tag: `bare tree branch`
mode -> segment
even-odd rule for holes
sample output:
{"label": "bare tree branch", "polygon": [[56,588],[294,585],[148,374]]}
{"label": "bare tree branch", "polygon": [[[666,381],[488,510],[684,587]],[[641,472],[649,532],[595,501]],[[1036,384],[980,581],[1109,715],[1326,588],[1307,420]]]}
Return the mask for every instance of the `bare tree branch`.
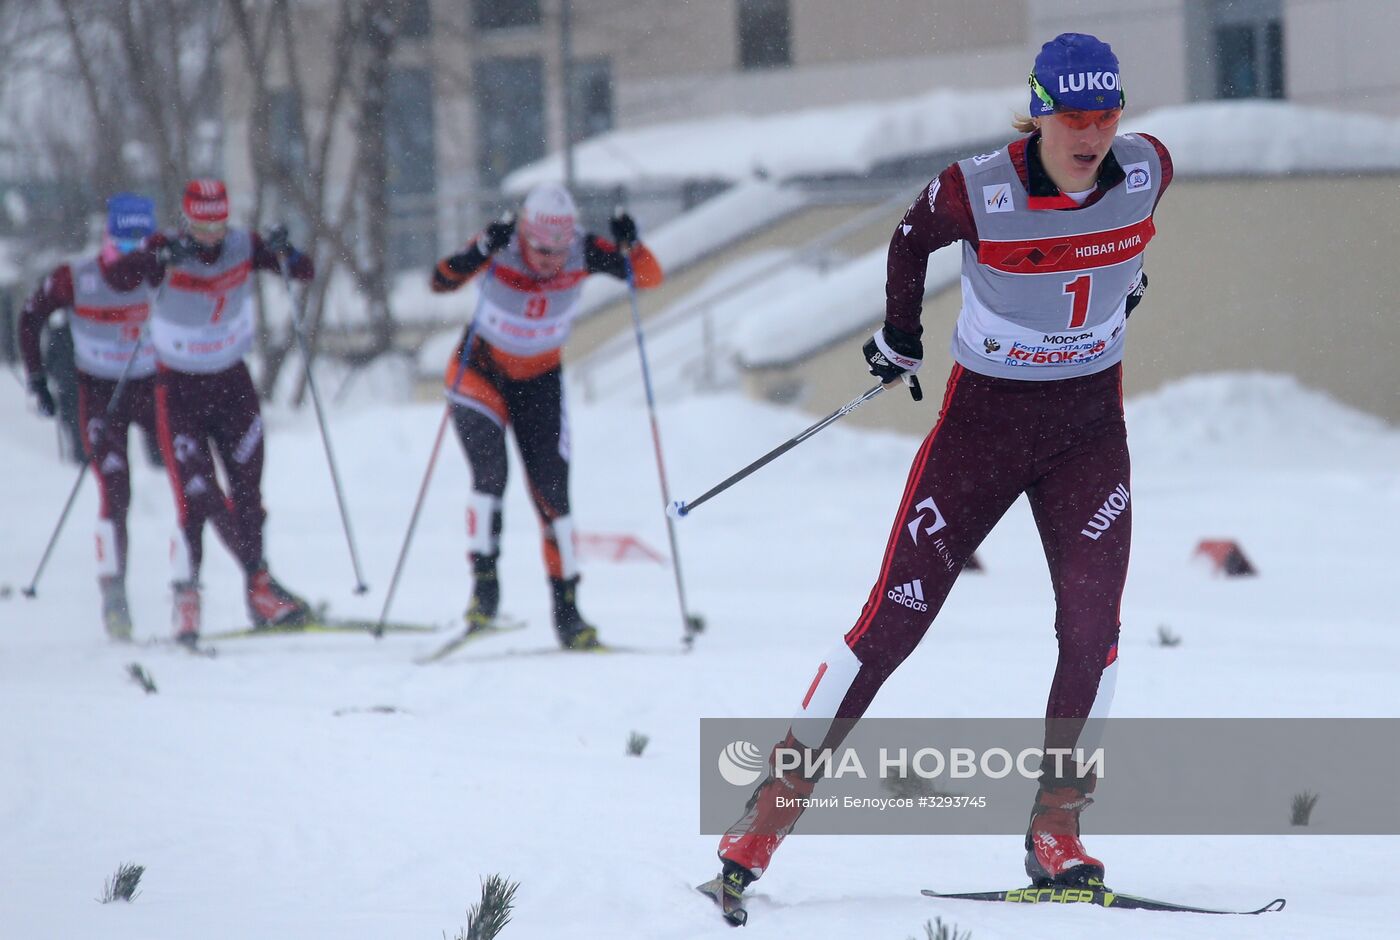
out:
{"label": "bare tree branch", "polygon": [[80,32],[78,18],[72,0],[59,0],[59,6],[62,11],[65,29],[72,47],[73,59],[78,69],[85,95],[88,101],[96,131],[97,145],[104,150],[103,157],[95,165],[95,181],[99,191],[114,191],[117,187],[114,183],[114,177],[120,173],[118,158],[123,142],[117,124],[103,103],[99,84],[93,71],[92,62]]}
{"label": "bare tree branch", "polygon": [[176,157],[176,150],[172,143],[171,134],[162,115],[160,93],[167,83],[154,72],[154,58],[144,39],[143,24],[138,24],[135,17],[137,3],[122,3],[116,23],[130,78],[128,86],[145,116],[148,131],[154,140],[162,194],[166,205],[177,205],[185,174]]}

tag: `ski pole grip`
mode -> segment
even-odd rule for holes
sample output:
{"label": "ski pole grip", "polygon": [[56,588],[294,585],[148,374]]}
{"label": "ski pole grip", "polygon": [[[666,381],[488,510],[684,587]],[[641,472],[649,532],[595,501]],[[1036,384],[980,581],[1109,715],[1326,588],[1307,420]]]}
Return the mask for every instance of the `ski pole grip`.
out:
{"label": "ski pole grip", "polygon": [[922,401],[923,395],[920,383],[916,375],[912,373],[906,373],[903,377],[905,383],[909,388],[912,399],[916,402]]}

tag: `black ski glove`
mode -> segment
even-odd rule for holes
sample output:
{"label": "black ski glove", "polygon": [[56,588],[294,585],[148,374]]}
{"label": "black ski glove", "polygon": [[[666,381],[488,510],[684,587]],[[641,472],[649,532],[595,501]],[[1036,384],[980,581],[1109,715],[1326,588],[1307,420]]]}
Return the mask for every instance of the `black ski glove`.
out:
{"label": "black ski glove", "polygon": [[288,230],[286,225],[279,224],[271,229],[262,239],[264,247],[274,254],[283,257],[290,256],[294,251],[290,243]]}
{"label": "black ski glove", "polygon": [[514,233],[516,223],[514,213],[507,212],[497,220],[489,224],[477,240],[477,248],[484,256],[488,256],[506,247],[509,243]]}
{"label": "black ski glove", "polygon": [[194,243],[184,236],[165,240],[155,251],[156,258],[162,266],[168,267],[179,264],[185,260],[195,255],[198,249]]}
{"label": "black ski glove", "polygon": [[28,379],[28,390],[34,400],[37,411],[44,417],[54,417],[57,412],[57,407],[47,385],[46,377],[42,374],[35,374]]}
{"label": "black ski glove", "polygon": [[919,337],[894,328],[886,324],[865,343],[862,350],[869,372],[885,384],[904,377],[916,402],[923,398],[915,373],[922,364],[922,344]]}
{"label": "black ski glove", "polygon": [[638,230],[635,220],[622,208],[618,207],[609,223],[611,234],[620,251],[625,251],[631,248],[638,240]]}
{"label": "black ski glove", "polygon": [[1137,305],[1141,302],[1148,284],[1148,280],[1145,270],[1140,271],[1139,279],[1136,285],[1131,289],[1126,298],[1125,317],[1130,315]]}

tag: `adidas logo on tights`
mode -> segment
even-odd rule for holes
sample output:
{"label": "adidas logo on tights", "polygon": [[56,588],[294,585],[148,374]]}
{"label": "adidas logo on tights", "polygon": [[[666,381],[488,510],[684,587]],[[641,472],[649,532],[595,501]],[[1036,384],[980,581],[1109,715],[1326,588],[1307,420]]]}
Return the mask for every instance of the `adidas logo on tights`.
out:
{"label": "adidas logo on tights", "polygon": [[922,584],[920,578],[890,589],[887,593],[887,598],[912,610],[927,611],[928,606],[924,599]]}

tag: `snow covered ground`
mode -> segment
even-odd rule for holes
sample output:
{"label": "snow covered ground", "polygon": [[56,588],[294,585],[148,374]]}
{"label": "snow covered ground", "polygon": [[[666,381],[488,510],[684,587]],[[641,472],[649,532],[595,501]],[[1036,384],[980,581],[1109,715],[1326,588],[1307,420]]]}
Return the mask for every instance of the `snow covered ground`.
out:
{"label": "snow covered ground", "polygon": [[[916,439],[836,425],[697,511],[680,528],[688,589],[710,628],[684,656],[670,572],[660,565],[587,563],[579,602],[608,640],[646,651],[602,656],[520,654],[553,649],[537,534],[516,464],[508,497],[503,574],[506,608],[530,620],[528,631],[489,639],[438,666],[412,664],[434,639],[316,636],[225,641],[212,661],[158,646],[115,647],[101,633],[91,545],[96,490],[86,485],[34,601],[19,598],[73,477],[53,459],[53,428],[24,411],[17,383],[0,384],[1,582],[12,590],[0,603],[0,937],[427,940],[457,935],[483,875],[499,872],[521,883],[516,914],[502,938],[733,936],[691,886],[713,875],[715,838],[696,834],[699,718],[791,714],[821,653],[849,626],[870,587]],[[1400,716],[1400,625],[1385,596],[1400,560],[1392,522],[1400,508],[1400,432],[1277,377],[1236,375],[1191,379],[1130,405],[1137,543],[1126,599],[1116,714],[1132,716]],[[1118,889],[1212,906],[1253,906],[1286,895],[1284,913],[1238,918],[931,902],[918,889],[979,890],[1022,883],[1017,837],[792,837],[757,888],[745,937],[916,937],[935,915],[983,940],[1036,936],[1289,938],[1393,936],[1395,837],[1089,837]],[[312,415],[271,412],[267,489],[269,557],[284,582],[344,614],[377,615],[441,412],[440,407],[358,400],[330,417],[371,595],[357,599]],[[1049,585],[1029,514],[1020,502],[978,552],[987,572],[963,577],[926,641],[880,693],[871,714],[890,716],[1034,716],[1042,712],[1054,656]],[[666,544],[645,410],[623,402],[586,407],[574,396],[575,516],[583,533],[632,533],[658,549]],[[809,416],[724,395],[665,403],[660,415],[675,496],[690,498],[808,424]],[[454,440],[446,442],[393,613],[395,618],[454,623],[468,597],[462,516],[468,474]],[[164,476],[137,466],[129,586],[141,642],[168,633],[166,546],[174,515]],[[212,535],[207,538],[205,613],[210,630],[242,621],[240,576]],[[1253,580],[1214,579],[1190,558],[1203,537],[1236,537],[1262,574]],[[128,860],[148,867],[132,905],[96,904],[105,879]],[[146,696],[124,673],[134,660],[150,670],[160,693]],[[623,753],[631,730],[652,738],[641,759]],[[1184,638],[1176,649],[1155,645],[1159,624]],[[867,407],[916,408],[905,396],[886,396]]]}

